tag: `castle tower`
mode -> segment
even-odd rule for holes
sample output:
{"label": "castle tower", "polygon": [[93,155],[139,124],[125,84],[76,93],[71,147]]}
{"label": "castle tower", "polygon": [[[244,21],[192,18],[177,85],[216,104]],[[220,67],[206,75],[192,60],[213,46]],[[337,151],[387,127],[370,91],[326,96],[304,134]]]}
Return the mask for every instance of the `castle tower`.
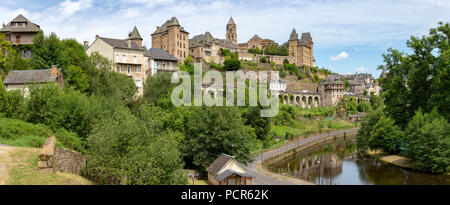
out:
{"label": "castle tower", "polygon": [[[288,43],[289,52],[289,56],[295,57],[297,60],[298,52],[298,35],[295,29],[293,29],[290,35],[290,37]],[[299,65],[298,61],[294,62],[290,62],[295,64]]]}
{"label": "castle tower", "polygon": [[232,41],[233,43],[237,44],[237,40],[236,25],[232,17],[230,17],[228,24],[226,26],[226,40]]}
{"label": "castle tower", "polygon": [[129,37],[128,39],[134,42],[140,47],[142,47],[142,43],[143,39],[140,34],[136,26],[135,26],[133,30],[129,33]]}

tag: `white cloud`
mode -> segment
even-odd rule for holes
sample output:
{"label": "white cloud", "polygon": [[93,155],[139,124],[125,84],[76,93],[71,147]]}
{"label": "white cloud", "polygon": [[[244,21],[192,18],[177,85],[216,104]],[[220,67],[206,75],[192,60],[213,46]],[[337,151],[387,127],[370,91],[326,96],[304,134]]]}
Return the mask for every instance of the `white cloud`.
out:
{"label": "white cloud", "polygon": [[356,72],[364,72],[366,70],[365,67],[361,66],[361,67],[355,69]]}
{"label": "white cloud", "polygon": [[347,59],[349,57],[349,53],[348,53],[345,51],[342,52],[335,56],[331,56],[330,59],[330,60],[335,61],[344,60],[342,59]]}
{"label": "white cloud", "polygon": [[63,17],[67,17],[71,16],[77,12],[81,10],[87,9],[91,7],[92,7],[92,0],[81,0],[77,1],[65,0],[58,5],[58,9]]}

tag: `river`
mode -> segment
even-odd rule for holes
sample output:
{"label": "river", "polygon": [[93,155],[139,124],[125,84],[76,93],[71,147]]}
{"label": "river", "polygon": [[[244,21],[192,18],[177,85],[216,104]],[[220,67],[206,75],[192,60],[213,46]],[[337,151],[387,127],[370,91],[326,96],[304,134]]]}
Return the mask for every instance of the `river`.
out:
{"label": "river", "polygon": [[291,173],[297,173],[297,175],[306,176],[315,180],[315,184],[328,185],[450,185],[450,176],[424,173],[398,167],[385,163],[357,150],[355,139],[347,139],[328,142],[300,151],[283,160],[271,163],[270,167],[287,170]]}

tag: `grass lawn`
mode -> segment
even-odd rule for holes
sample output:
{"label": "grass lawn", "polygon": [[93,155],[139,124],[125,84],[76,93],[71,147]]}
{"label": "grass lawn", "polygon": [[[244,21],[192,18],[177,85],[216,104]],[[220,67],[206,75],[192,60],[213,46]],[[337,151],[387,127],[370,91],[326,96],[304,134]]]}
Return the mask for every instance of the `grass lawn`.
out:
{"label": "grass lawn", "polygon": [[210,185],[209,184],[207,180],[200,180],[196,179],[195,181],[194,179],[194,184],[193,184],[192,180],[188,180],[188,185]]}
{"label": "grass lawn", "polygon": [[92,185],[92,182],[80,176],[70,173],[56,172],[57,173],[39,171],[37,165],[38,160],[38,156],[40,149],[28,148],[17,148],[9,153],[9,184],[14,185]]}

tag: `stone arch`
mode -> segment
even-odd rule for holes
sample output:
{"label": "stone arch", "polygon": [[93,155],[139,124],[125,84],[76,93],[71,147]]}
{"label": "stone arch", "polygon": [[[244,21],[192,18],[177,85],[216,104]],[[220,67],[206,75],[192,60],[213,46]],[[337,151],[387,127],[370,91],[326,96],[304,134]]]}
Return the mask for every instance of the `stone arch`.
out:
{"label": "stone arch", "polygon": [[282,104],[284,103],[284,100],[283,99],[282,94],[280,94],[278,95],[279,99],[279,103]]}
{"label": "stone arch", "polygon": [[303,96],[302,99],[302,108],[306,108],[307,106],[307,100],[306,96]]}
{"label": "stone arch", "polygon": [[300,96],[297,95],[295,99],[296,99],[296,102],[297,106],[301,106],[301,103]]}
{"label": "stone arch", "polygon": [[284,97],[284,104],[289,104],[288,94],[285,94]]}
{"label": "stone arch", "polygon": [[312,108],[313,104],[313,100],[312,96],[309,96],[308,99],[308,108]]}
{"label": "stone arch", "polygon": [[313,102],[314,100],[314,107],[319,107],[319,97],[317,96],[315,96]]}

